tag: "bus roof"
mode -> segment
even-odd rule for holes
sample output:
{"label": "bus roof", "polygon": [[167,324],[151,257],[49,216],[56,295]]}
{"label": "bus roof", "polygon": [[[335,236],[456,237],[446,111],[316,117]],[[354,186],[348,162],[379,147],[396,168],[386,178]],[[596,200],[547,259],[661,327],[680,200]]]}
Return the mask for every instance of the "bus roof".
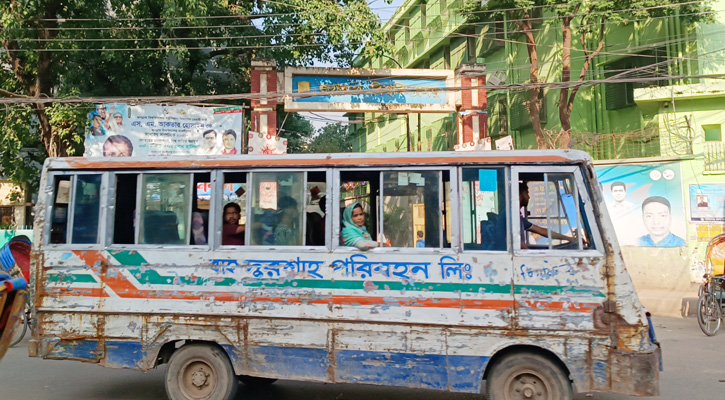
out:
{"label": "bus roof", "polygon": [[534,164],[543,163],[566,164],[591,163],[591,157],[585,152],[577,150],[513,150],[511,151],[435,152],[385,153],[354,153],[259,155],[167,156],[136,158],[89,158],[79,157],[47,158],[45,168],[49,170],[86,169],[102,170],[125,169],[179,169],[253,167],[361,167],[414,165],[419,166],[432,165],[461,165],[478,163],[505,164]]}

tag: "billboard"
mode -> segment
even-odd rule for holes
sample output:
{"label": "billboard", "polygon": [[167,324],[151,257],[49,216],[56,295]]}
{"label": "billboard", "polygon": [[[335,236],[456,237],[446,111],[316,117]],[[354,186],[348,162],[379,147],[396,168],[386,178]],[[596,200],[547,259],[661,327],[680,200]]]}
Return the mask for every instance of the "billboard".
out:
{"label": "billboard", "polygon": [[241,153],[242,143],[243,109],[239,107],[212,108],[183,105],[150,105],[98,104],[94,110],[88,113],[88,124],[85,137],[85,157],[141,157],[175,155],[232,155]]}
{"label": "billboard", "polygon": [[645,247],[679,247],[688,245],[685,240],[687,230],[685,208],[683,202],[681,169],[679,163],[661,163],[659,164],[634,165],[598,166],[595,169],[603,189],[604,198],[620,245],[627,245]]}
{"label": "billboard", "polygon": [[454,86],[453,72],[444,70],[398,69],[375,70],[367,69],[297,68],[286,68],[285,73],[285,92],[294,94],[285,98],[285,111],[397,112],[455,112],[455,93],[444,89]]}

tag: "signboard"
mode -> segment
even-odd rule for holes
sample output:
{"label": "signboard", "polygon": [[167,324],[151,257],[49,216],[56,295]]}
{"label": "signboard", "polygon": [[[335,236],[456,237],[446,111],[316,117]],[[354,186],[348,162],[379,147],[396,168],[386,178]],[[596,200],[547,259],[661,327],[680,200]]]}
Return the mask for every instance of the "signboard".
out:
{"label": "signboard", "polygon": [[454,85],[453,71],[416,69],[389,69],[381,70],[359,69],[303,68],[286,68],[285,73],[285,92],[293,94],[285,97],[285,111],[292,111],[382,112],[455,112],[455,92],[443,90]]}
{"label": "signboard", "polygon": [[84,157],[141,157],[175,155],[232,155],[241,153],[241,132],[243,120],[243,109],[238,107],[211,108],[183,105],[166,106],[154,105],[98,104],[96,109],[88,114],[88,125],[86,131]]}
{"label": "signboard", "polygon": [[725,221],[725,185],[721,184],[707,184],[699,185],[694,183],[689,186],[690,218],[692,222],[721,222]]}
{"label": "signboard", "polygon": [[248,135],[248,154],[286,154],[287,152],[288,140],[282,137],[250,131]]}
{"label": "signboard", "polygon": [[686,217],[682,191],[681,171],[679,163],[663,163],[659,164],[603,166],[594,167],[603,189],[604,199],[615,229],[620,245],[627,245],[645,247],[677,247],[686,246]]}

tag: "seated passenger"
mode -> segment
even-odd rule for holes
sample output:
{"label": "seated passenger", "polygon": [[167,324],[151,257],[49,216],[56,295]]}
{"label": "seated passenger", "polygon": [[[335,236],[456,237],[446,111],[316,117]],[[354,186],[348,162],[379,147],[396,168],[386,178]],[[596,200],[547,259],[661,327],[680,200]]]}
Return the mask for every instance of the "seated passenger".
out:
{"label": "seated passenger", "polygon": [[241,215],[241,209],[239,205],[235,203],[229,203],[224,206],[223,213],[223,222],[224,220],[222,235],[222,245],[244,245],[244,239],[245,225],[240,225],[239,222]]}
{"label": "seated passenger", "polygon": [[370,234],[365,227],[365,215],[362,208],[362,205],[358,203],[353,203],[346,207],[343,213],[343,221],[342,238],[344,246],[353,246],[361,250],[367,250],[378,246],[377,242],[373,241]]}
{"label": "seated passenger", "polygon": [[280,198],[278,205],[279,209],[279,221],[274,231],[274,245],[301,245],[300,238],[297,227],[297,222],[299,214],[298,204],[296,200],[288,196]]}

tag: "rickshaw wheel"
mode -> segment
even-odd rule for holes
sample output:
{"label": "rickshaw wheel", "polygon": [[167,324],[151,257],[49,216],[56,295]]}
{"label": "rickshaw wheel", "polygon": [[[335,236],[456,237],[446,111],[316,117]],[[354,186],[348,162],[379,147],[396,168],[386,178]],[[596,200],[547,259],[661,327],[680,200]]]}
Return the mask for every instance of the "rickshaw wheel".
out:
{"label": "rickshaw wheel", "polygon": [[721,326],[722,312],[720,303],[713,293],[703,293],[698,300],[698,312],[697,316],[699,325],[702,331],[708,336],[713,336],[717,333]]}

